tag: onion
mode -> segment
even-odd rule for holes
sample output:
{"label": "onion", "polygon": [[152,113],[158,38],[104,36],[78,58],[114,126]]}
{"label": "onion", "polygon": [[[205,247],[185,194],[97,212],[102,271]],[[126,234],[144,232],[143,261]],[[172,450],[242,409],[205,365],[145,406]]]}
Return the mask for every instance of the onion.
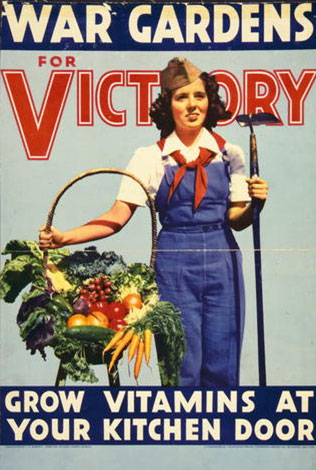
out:
{"label": "onion", "polygon": [[73,307],[74,313],[79,314],[85,315],[88,314],[89,310],[89,305],[87,301],[82,297],[79,297],[73,305]]}

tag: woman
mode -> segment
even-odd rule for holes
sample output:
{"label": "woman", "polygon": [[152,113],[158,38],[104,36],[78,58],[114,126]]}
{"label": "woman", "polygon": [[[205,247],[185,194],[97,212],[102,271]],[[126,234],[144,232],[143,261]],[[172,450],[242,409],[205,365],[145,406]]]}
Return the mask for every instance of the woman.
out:
{"label": "woman", "polygon": [[[259,178],[245,180],[243,153],[239,147],[229,144],[222,137],[210,131],[219,121],[229,116],[218,95],[218,86],[215,80],[183,58],[174,58],[161,73],[162,92],[151,108],[150,114],[161,133],[162,140],[152,146],[138,149],[126,169],[141,179],[155,198],[162,229],[158,238],[158,251],[156,271],[161,300],[171,301],[180,310],[186,336],[187,348],[181,370],[181,386],[234,386],[239,384],[239,364],[244,318],[244,289],[240,253],[230,227],[240,231],[252,223],[251,205],[247,204],[252,196],[259,199],[262,207],[267,196],[267,183]],[[141,188],[133,181],[124,176],[117,200],[108,212],[83,226],[63,233],[53,228],[51,234],[46,234],[41,228],[40,243],[42,248],[56,247],[89,241],[109,236],[118,231],[128,222],[137,207],[146,203],[146,198]]]}

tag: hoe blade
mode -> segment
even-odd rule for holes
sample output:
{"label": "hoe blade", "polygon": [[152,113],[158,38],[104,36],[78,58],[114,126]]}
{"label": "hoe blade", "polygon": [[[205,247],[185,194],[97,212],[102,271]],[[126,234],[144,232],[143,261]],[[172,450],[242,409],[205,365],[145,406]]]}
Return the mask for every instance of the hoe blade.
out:
{"label": "hoe blade", "polygon": [[244,114],[237,116],[236,120],[241,127],[245,127],[256,126],[266,124],[278,124],[282,122],[274,115],[270,113],[261,112],[263,113],[251,114]]}

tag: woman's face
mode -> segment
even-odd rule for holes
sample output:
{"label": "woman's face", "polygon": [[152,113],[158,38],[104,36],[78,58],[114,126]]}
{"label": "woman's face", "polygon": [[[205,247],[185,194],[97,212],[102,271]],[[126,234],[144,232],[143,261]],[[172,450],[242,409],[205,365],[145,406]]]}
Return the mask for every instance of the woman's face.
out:
{"label": "woman's face", "polygon": [[176,131],[185,131],[200,130],[204,124],[209,104],[203,80],[199,78],[190,84],[175,90],[172,95],[171,102],[171,109],[175,125]]}

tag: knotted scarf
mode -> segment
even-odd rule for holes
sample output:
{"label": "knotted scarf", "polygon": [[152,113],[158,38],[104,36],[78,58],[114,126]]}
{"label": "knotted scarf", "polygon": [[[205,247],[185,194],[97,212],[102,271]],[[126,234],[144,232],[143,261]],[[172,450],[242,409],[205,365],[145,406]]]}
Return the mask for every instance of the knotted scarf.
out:
{"label": "knotted scarf", "polygon": [[195,187],[194,204],[194,209],[196,211],[204,197],[207,190],[208,181],[207,174],[204,168],[206,166],[216,157],[216,153],[213,152],[205,148],[200,147],[200,151],[199,155],[195,160],[188,163],[183,156],[179,150],[173,151],[170,155],[178,164],[180,168],[176,171],[173,182],[170,188],[168,199],[168,203],[169,203],[175,191],[182,180],[188,169],[196,169]]}

